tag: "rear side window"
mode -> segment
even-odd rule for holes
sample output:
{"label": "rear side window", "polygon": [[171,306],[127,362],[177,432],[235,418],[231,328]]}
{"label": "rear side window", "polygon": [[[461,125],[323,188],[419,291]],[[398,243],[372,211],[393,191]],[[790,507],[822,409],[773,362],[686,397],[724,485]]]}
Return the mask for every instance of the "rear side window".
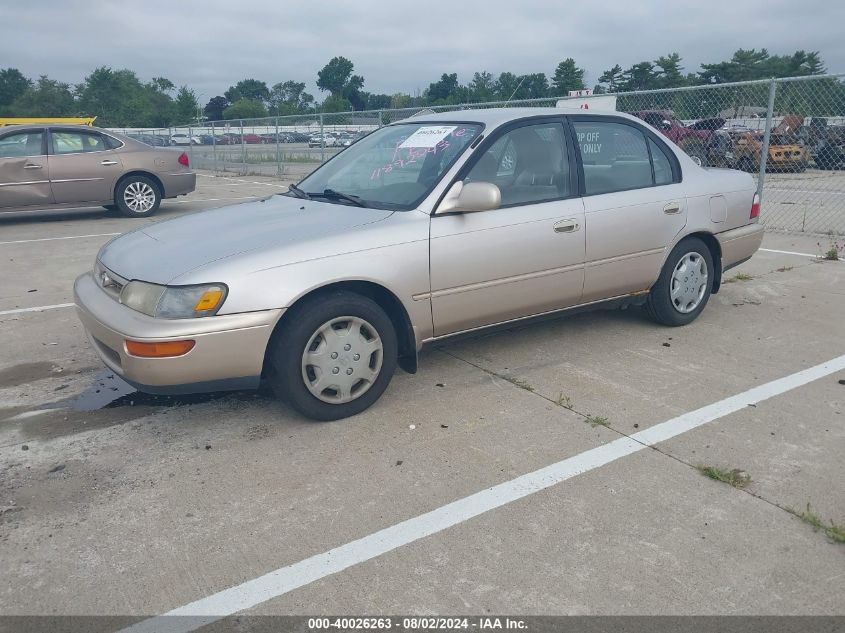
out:
{"label": "rear side window", "polygon": [[0,158],[8,158],[34,156],[42,155],[42,150],[43,130],[36,130],[34,131],[26,131],[9,134],[0,138]]}
{"label": "rear side window", "polygon": [[[573,122],[582,159],[586,195],[591,195],[653,186],[654,182],[651,161],[645,135],[634,126],[613,122]],[[671,178],[671,167],[669,173]]]}
{"label": "rear side window", "polygon": [[648,141],[654,168],[654,185],[660,185],[671,184],[674,179],[672,169],[672,164],[664,149],[657,143],[649,137]]}
{"label": "rear side window", "polygon": [[103,137],[99,134],[86,132],[52,131],[53,148],[54,154],[66,154],[102,151],[106,149]]}
{"label": "rear side window", "polygon": [[104,134],[105,144],[107,149],[111,150],[120,148],[123,144],[122,142],[115,138],[105,135]]}

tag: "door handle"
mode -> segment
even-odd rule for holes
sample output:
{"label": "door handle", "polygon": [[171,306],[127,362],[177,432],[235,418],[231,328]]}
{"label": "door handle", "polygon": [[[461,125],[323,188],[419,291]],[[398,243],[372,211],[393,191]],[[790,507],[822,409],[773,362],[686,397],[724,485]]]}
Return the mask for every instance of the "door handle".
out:
{"label": "door handle", "polygon": [[680,203],[676,202],[672,202],[665,205],[663,211],[667,214],[676,214],[681,211],[681,207]]}
{"label": "door handle", "polygon": [[43,165],[35,164],[25,164],[23,168],[26,169],[41,169]]}
{"label": "door handle", "polygon": [[118,165],[117,161],[109,160],[103,160],[101,163],[101,165],[106,166]]}
{"label": "door handle", "polygon": [[574,220],[562,220],[554,224],[554,231],[557,233],[570,233],[578,231],[581,225]]}

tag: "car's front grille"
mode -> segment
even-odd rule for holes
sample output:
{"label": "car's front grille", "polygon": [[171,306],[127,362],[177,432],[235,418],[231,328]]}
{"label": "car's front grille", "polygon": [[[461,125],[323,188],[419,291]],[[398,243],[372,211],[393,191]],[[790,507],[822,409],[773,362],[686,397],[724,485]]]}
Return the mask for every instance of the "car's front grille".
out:
{"label": "car's front grille", "polygon": [[97,284],[110,296],[117,301],[122,290],[128,281],[107,268],[98,261],[95,267],[94,273]]}

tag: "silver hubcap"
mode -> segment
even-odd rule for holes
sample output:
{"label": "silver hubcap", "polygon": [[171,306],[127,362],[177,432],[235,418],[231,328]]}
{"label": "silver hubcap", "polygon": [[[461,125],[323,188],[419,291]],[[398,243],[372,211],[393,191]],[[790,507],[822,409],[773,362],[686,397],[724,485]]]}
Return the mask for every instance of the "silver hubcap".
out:
{"label": "silver hubcap", "polygon": [[152,187],[148,184],[143,182],[132,182],[125,188],[123,196],[124,201],[131,211],[143,213],[148,211],[154,206],[156,194]]}
{"label": "silver hubcap", "polygon": [[302,356],[301,366],[304,383],[313,396],[322,401],[333,404],[340,404],[352,401],[366,393],[379,376],[383,359],[383,345],[377,330],[368,322],[358,317],[342,316],[331,319],[319,327],[311,337]]}
{"label": "silver hubcap", "polygon": [[705,259],[698,252],[691,252],[684,255],[676,265],[671,278],[670,297],[676,310],[682,313],[688,313],[696,309],[704,297],[708,281],[708,271]]}

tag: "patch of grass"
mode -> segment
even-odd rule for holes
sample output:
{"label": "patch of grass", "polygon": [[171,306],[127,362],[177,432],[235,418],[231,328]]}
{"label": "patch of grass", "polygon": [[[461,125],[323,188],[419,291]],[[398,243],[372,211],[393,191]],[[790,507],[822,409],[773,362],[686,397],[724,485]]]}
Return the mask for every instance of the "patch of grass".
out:
{"label": "patch of grass", "polygon": [[780,273],[787,272],[793,270],[794,267],[792,266],[787,267],[785,266],[786,267],[781,267],[775,270],[775,272],[782,272]]}
{"label": "patch of grass", "polygon": [[566,395],[561,392],[558,397],[556,401],[555,401],[557,405],[570,410],[573,408],[574,404],[569,396]]}
{"label": "patch of grass", "polygon": [[527,391],[532,392],[534,391],[534,387],[524,380],[515,377],[503,375],[501,377],[516,386]]}
{"label": "patch of grass", "polygon": [[726,470],[713,466],[699,464],[696,467],[699,472],[711,479],[725,483],[737,488],[741,489],[747,486],[751,481],[750,475],[738,469]]}
{"label": "patch of grass", "polygon": [[594,428],[600,426],[609,427],[609,421],[607,417],[600,416],[594,415],[590,415],[584,420],[588,423]]}
{"label": "patch of grass", "polygon": [[[828,250],[819,256],[821,259],[831,261],[836,261],[840,260],[842,254],[845,249],[845,244],[841,244],[838,240],[833,238],[833,234],[832,231]],[[822,247],[821,242],[817,243],[821,253]]]}
{"label": "patch of grass", "polygon": [[723,280],[723,283],[733,283],[739,281],[748,281],[753,279],[753,276],[741,272],[736,274],[732,277]]}
{"label": "patch of grass", "polygon": [[788,511],[806,523],[813,527],[813,531],[823,531],[827,537],[836,543],[845,543],[845,525],[837,525],[831,519],[829,525],[825,525],[821,518],[812,511],[809,502],[805,511],[799,512],[789,508]]}

